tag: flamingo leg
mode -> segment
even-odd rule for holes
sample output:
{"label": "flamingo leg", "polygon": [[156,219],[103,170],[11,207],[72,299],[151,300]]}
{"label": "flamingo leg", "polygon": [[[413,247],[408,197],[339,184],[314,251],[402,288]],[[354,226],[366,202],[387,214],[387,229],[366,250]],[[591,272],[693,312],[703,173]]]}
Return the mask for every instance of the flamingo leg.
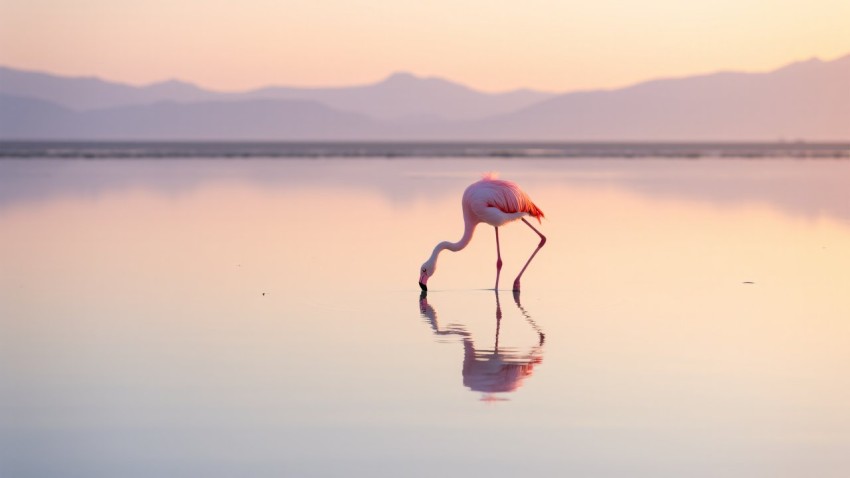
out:
{"label": "flamingo leg", "polygon": [[524,218],[521,220],[532,229],[540,237],[540,241],[536,249],[531,255],[522,269],[516,278],[513,285],[513,291],[520,291],[520,280],[522,275],[525,271],[531,261],[546,242],[546,237],[541,233],[531,224]]}
{"label": "flamingo leg", "polygon": [[496,281],[495,285],[494,290],[498,291],[499,279],[500,275],[500,271],[502,267],[502,260],[500,254],[500,247],[499,240],[498,227],[494,226],[496,238],[497,252],[497,261],[496,266],[497,270]]}

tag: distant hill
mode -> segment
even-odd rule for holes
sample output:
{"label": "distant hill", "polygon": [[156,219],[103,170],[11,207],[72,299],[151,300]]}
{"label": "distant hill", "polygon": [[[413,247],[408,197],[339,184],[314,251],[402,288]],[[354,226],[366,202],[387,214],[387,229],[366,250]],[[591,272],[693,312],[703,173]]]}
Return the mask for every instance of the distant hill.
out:
{"label": "distant hill", "polygon": [[826,63],[816,59],[792,64],[769,73],[747,73],[725,72],[679,79],[656,80],[617,90],[582,92],[562,95],[510,114],[480,122],[464,132],[467,136],[507,139],[616,140],[745,140],[775,141],[780,140],[850,140],[850,55]]}
{"label": "distant hill", "polygon": [[147,104],[164,101],[189,102],[276,99],[317,101],[331,108],[362,114],[378,119],[388,119],[415,122],[439,120],[475,119],[514,111],[555,95],[531,90],[524,90],[495,94],[480,92],[459,84],[436,78],[421,78],[408,73],[396,73],[378,83],[360,86],[325,88],[270,87],[239,93],[225,93],[206,90],[192,84],[174,80],[139,87],[92,78],[63,77],[44,73],[23,71],[0,66],[0,94],[46,100],[72,109],[85,110]]}
{"label": "distant hill", "polygon": [[82,111],[76,111],[41,100],[0,95],[0,138],[34,140],[233,140],[296,139],[317,140],[354,139],[380,134],[373,120],[359,114],[337,111],[316,102],[296,100],[250,100],[227,102],[222,101],[190,103],[162,102],[151,104]]}
{"label": "distant hill", "polygon": [[216,94],[191,84],[174,80],[139,87],[107,81],[92,77],[69,77],[18,70],[6,67],[0,67],[0,94],[22,97],[28,97],[49,101],[68,108],[82,110],[154,103],[168,100],[186,102],[211,100],[216,98]]}
{"label": "distant hill", "polygon": [[180,82],[166,82],[143,87],[127,86],[91,78],[67,78],[0,68],[0,139],[221,140],[464,140],[505,141],[538,140],[565,141],[775,141],[779,140],[850,141],[850,55],[828,62],[813,59],[764,73],[725,72],[684,78],[651,81],[620,89],[570,93],[556,96],[527,90],[491,96],[445,80],[397,74],[373,85],[314,89],[272,87],[243,93],[218,93]]}
{"label": "distant hill", "polygon": [[384,120],[399,120],[413,123],[446,120],[463,120],[478,119],[511,112],[555,96],[554,94],[530,90],[519,90],[500,94],[483,93],[462,85],[439,78],[422,78],[406,73],[397,73],[376,84],[361,86],[334,88],[318,88],[314,89],[271,87],[249,92],[239,96],[254,98],[301,99],[318,101],[332,108],[360,113]]}

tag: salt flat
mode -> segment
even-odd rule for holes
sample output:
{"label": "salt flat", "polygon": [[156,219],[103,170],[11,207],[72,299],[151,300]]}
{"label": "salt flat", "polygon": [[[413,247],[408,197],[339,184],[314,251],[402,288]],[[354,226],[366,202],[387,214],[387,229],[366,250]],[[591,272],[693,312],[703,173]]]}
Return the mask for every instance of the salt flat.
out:
{"label": "salt flat", "polygon": [[[0,472],[4,476],[379,476],[605,476],[844,477],[850,469],[850,301],[850,190],[850,162],[829,160],[643,159],[196,159],[2,160],[0,169]],[[426,297],[419,297],[418,268],[439,240],[458,240],[463,230],[459,199],[465,186],[493,169],[521,184],[547,215],[540,229],[549,240],[524,276],[522,294],[489,290],[496,272],[493,228],[481,225],[467,250],[443,255]],[[501,228],[504,288],[536,247],[537,237],[521,223]]]}

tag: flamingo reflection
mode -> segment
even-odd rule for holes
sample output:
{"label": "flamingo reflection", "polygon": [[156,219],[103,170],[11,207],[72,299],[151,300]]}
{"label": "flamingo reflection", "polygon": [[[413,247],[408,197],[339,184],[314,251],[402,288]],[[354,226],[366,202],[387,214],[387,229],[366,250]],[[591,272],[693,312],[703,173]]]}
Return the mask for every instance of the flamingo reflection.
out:
{"label": "flamingo reflection", "polygon": [[514,348],[500,348],[499,341],[502,314],[499,297],[499,292],[495,290],[496,308],[495,332],[492,348],[477,346],[472,336],[463,325],[455,324],[441,325],[434,307],[427,300],[427,290],[420,294],[419,304],[421,315],[428,322],[435,336],[457,336],[461,338],[464,348],[464,358],[462,372],[464,386],[473,391],[485,393],[481,400],[488,401],[505,400],[493,394],[512,392],[521,387],[525,379],[532,375],[534,367],[542,362],[542,350],[545,340],[545,335],[533,320],[521,304],[519,291],[514,291],[513,295],[515,303],[522,315],[537,334],[538,341],[522,352]]}

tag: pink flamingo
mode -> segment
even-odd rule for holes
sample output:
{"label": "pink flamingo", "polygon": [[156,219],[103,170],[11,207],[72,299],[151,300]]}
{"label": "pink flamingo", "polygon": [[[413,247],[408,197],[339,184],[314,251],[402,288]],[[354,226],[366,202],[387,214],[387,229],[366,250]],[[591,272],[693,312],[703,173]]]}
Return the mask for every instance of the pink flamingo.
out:
{"label": "pink flamingo", "polygon": [[533,216],[540,222],[544,214],[531,200],[529,196],[513,182],[498,179],[491,173],[466,188],[462,200],[464,231],[462,238],[456,243],[444,241],[436,245],[430,257],[420,268],[419,285],[423,291],[427,291],[427,281],[434,274],[439,254],[446,249],[454,252],[464,249],[470,242],[477,224],[484,222],[495,227],[497,253],[495,290],[498,290],[500,272],[502,265],[499,241],[499,227],[507,223],[520,219],[540,236],[540,242],[514,281],[513,290],[519,291],[521,277],[532,260],[546,241],[546,237],[527,221],[524,216]]}

